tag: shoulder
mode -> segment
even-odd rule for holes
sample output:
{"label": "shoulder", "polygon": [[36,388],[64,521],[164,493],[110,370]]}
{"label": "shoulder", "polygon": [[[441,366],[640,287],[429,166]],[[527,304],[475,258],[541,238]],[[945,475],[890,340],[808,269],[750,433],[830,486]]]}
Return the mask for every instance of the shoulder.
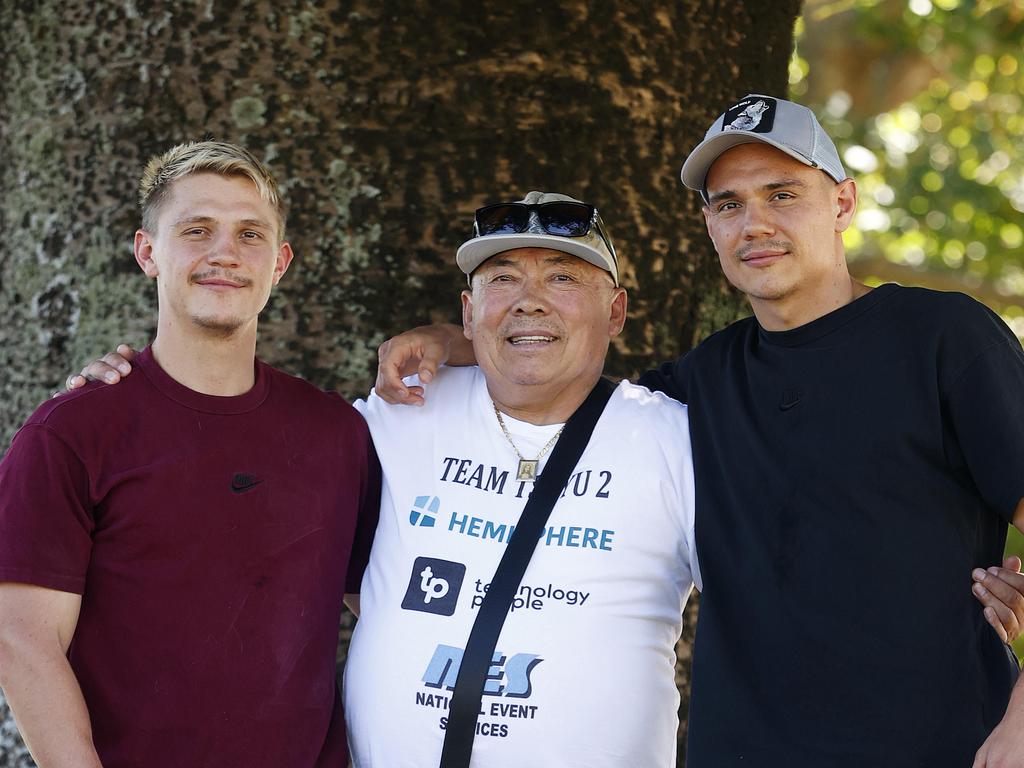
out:
{"label": "shoulder", "polygon": [[718,353],[734,349],[739,344],[744,344],[751,334],[757,334],[757,325],[752,315],[737,321],[712,334],[699,343],[686,357],[694,357]]}
{"label": "shoulder", "polygon": [[894,305],[904,312],[925,313],[924,319],[946,325],[954,324],[965,320],[977,322],[989,323],[994,319],[1001,322],[996,314],[982,303],[965,293],[953,291],[942,291],[918,287],[896,286],[891,295]]}
{"label": "shoulder", "polygon": [[70,433],[98,422],[110,424],[111,420],[116,424],[118,420],[134,418],[139,392],[148,389],[148,383],[142,373],[137,372],[134,376],[128,375],[119,384],[110,385],[97,381],[91,381],[77,389],[63,392],[39,405],[26,421],[24,426],[37,426],[44,427],[57,434]]}
{"label": "shoulder", "polygon": [[365,431],[365,423],[362,417],[340,393],[321,389],[303,378],[288,373],[261,362],[262,369],[271,380],[271,388],[281,394],[288,409],[303,416],[319,419],[330,426],[337,426],[339,422]]}
{"label": "shoulder", "polygon": [[913,287],[899,287],[892,294],[894,311],[902,315],[902,321],[922,334],[936,336],[950,344],[962,343],[977,351],[978,345],[995,344],[1006,342],[1018,343],[1016,337],[999,315],[977,300],[963,293],[942,291]]}
{"label": "shoulder", "polygon": [[622,381],[616,389],[610,401],[612,413],[641,429],[645,433],[656,438],[661,435],[675,440],[689,432],[687,406],[661,392],[652,391],[644,386]]}
{"label": "shoulder", "polygon": [[470,395],[479,386],[483,386],[483,377],[478,366],[463,366],[455,367],[441,366],[431,383],[424,385],[415,374],[405,378],[405,383],[411,386],[423,386],[425,391],[425,403],[421,406],[395,405],[387,403],[372,390],[365,401],[360,401],[355,405],[370,423],[397,420],[410,423],[415,420],[430,421],[450,412],[453,407],[466,407]]}

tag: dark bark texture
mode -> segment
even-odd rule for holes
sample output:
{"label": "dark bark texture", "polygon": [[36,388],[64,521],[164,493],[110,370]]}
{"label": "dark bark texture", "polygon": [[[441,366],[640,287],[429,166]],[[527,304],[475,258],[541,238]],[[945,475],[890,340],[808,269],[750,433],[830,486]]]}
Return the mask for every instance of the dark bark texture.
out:
{"label": "dark bark texture", "polygon": [[[432,320],[457,320],[462,276],[454,266],[454,249],[469,235],[473,208],[535,189],[562,191],[597,204],[618,246],[631,299],[631,322],[612,350],[608,372],[627,376],[679,353],[745,311],[723,281],[699,214],[698,199],[679,184],[678,166],[717,113],[731,100],[750,91],[784,94],[798,0],[715,0],[499,3],[460,0],[151,2],[146,0],[0,0],[5,29],[0,44],[0,446],[6,446],[18,425],[72,371],[121,340],[144,346],[155,328],[155,293],[130,256],[136,179],[146,158],[176,142],[209,135],[249,146],[283,181],[296,262],[264,314],[259,353],[267,361],[352,396],[364,394],[372,381],[376,346],[394,331]],[[0,768],[31,764],[8,719],[0,728]],[[689,637],[680,644],[680,680],[686,701]]]}

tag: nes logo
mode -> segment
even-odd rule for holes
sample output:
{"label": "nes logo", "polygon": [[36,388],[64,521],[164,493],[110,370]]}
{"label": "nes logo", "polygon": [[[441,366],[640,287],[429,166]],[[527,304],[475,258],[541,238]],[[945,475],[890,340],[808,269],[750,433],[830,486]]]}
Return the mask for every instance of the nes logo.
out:
{"label": "nes logo", "polygon": [[434,558],[418,557],[414,562],[410,581],[401,608],[447,616],[453,615],[466,571],[464,564]]}

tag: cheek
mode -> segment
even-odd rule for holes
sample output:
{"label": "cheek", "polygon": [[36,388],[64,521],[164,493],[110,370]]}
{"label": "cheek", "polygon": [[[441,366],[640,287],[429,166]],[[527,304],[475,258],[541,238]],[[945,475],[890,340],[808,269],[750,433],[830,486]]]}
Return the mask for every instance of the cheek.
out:
{"label": "cheek", "polygon": [[720,254],[727,253],[731,250],[731,244],[735,238],[735,227],[726,222],[716,221],[708,226],[709,235],[715,248],[716,252]]}

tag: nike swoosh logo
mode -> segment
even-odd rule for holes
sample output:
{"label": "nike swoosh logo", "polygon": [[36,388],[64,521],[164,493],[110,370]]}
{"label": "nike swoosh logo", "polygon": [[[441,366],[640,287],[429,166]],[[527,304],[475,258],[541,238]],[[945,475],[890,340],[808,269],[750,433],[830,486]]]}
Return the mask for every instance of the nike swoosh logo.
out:
{"label": "nike swoosh logo", "polygon": [[783,392],[779,407],[781,411],[786,411],[791,409],[800,403],[803,397],[803,393],[798,388],[786,388]]}
{"label": "nike swoosh logo", "polygon": [[251,475],[243,474],[237,474],[232,478],[231,485],[232,492],[239,494],[244,493],[254,488],[264,481]]}

